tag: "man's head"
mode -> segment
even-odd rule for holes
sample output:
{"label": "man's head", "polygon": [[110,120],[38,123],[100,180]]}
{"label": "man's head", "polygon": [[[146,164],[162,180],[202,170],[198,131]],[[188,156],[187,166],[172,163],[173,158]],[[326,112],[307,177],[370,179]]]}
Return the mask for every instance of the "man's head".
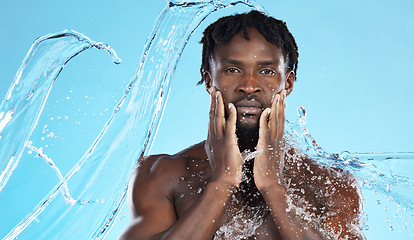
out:
{"label": "man's head", "polygon": [[288,94],[293,90],[293,84],[296,78],[297,59],[298,55],[296,43],[283,22],[266,16],[256,11],[248,13],[221,18],[206,29],[202,40],[203,46],[203,61],[201,69],[203,79],[200,83],[204,81],[208,92],[213,87],[221,92],[227,110],[228,103],[233,103],[237,110],[237,132],[239,136],[252,137],[257,134],[260,115],[265,108],[269,108],[275,95],[285,89]]}
{"label": "man's head", "polygon": [[221,43],[228,43],[235,34],[242,31],[243,37],[249,41],[249,37],[247,33],[247,28],[254,28],[259,31],[264,38],[269,42],[275,45],[283,50],[288,69],[286,70],[293,70],[296,77],[296,74],[299,54],[297,45],[293,36],[288,29],[285,22],[266,15],[256,10],[246,13],[222,17],[207,27],[204,32],[200,43],[203,44],[202,57],[202,62],[200,70],[202,78],[197,84],[203,84],[205,72],[211,70],[210,62],[215,46]]}

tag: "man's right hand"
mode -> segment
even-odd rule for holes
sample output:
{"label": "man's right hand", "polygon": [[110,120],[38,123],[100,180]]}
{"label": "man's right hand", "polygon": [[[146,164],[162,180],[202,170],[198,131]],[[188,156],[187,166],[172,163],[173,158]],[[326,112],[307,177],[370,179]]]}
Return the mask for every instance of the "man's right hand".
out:
{"label": "man's right hand", "polygon": [[237,187],[241,181],[242,177],[242,158],[237,141],[236,130],[237,112],[235,106],[231,103],[229,103],[228,108],[229,115],[226,122],[225,115],[224,103],[221,92],[212,87],[210,92],[211,98],[211,106],[209,114],[209,126],[207,139],[205,143],[205,148],[212,171],[212,181],[228,184],[231,187]]}

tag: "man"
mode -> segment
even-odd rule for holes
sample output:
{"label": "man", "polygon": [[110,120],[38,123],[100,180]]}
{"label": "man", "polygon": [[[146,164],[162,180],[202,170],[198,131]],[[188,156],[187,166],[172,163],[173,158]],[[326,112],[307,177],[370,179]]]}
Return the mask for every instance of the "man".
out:
{"label": "man", "polygon": [[349,174],[319,164],[305,156],[288,144],[284,137],[286,96],[292,92],[296,75],[298,53],[296,42],[284,23],[256,11],[222,18],[207,28],[201,41],[203,45],[203,57],[201,71],[207,92],[212,96],[207,139],[174,155],[153,155],[140,160],[131,181],[129,192],[132,221],[120,239],[310,239],[364,239],[358,224],[361,211],[361,200],[357,183]]}

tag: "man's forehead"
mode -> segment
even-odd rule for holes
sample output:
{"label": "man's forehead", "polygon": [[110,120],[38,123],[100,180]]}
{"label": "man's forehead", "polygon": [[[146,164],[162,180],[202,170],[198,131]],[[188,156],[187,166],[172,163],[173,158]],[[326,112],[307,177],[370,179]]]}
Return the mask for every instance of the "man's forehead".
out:
{"label": "man's forehead", "polygon": [[282,62],[284,63],[285,58],[282,50],[275,46],[271,48],[256,46],[244,47],[243,45],[239,46],[223,45],[225,46],[217,46],[213,52],[212,56],[210,57],[210,61],[216,61],[221,63],[238,64],[245,62],[254,62],[258,65],[267,65],[278,64]]}
{"label": "man's forehead", "polygon": [[280,61],[280,57],[285,55],[283,49],[268,41],[265,38],[257,29],[253,28],[248,28],[245,36],[242,31],[237,32],[228,42],[223,43],[219,43],[214,46],[210,59],[210,61],[212,57],[216,58],[227,59],[237,59],[240,57],[245,56],[246,52],[256,57],[262,59],[259,61]]}
{"label": "man's forehead", "polygon": [[[269,59],[267,60],[261,59],[257,59],[257,61],[255,61],[256,64],[260,66],[265,66],[276,65],[280,63],[282,59],[278,59],[277,58],[273,59]],[[219,58],[215,60],[219,61],[221,63],[227,63],[237,65],[241,65],[244,63],[243,61],[239,59],[225,58]]]}

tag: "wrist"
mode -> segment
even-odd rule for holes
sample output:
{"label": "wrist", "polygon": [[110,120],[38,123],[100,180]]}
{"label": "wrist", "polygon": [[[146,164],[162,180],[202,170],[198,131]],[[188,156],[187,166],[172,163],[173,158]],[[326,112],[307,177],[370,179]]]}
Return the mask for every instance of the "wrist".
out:
{"label": "wrist", "polygon": [[269,184],[260,188],[258,188],[259,191],[262,195],[264,197],[268,195],[276,195],[283,196],[286,194],[287,188],[282,184],[276,181],[271,184]]}
{"label": "wrist", "polygon": [[238,184],[233,183],[235,182],[224,181],[226,180],[215,179],[217,180],[213,180],[208,183],[208,186],[218,191],[228,192],[232,192],[236,187],[237,189]]}
{"label": "wrist", "polygon": [[216,176],[213,174],[211,182],[213,182],[218,185],[225,188],[234,188],[238,187],[241,181],[242,177],[242,172],[240,171],[241,172],[237,172],[229,174],[230,173],[226,172]]}
{"label": "wrist", "polygon": [[274,188],[276,189],[281,188],[281,189],[285,188],[283,178],[279,176],[281,175],[273,172],[269,172],[262,175],[255,175],[254,180],[255,180],[255,184],[257,188],[260,192],[263,191],[265,191],[270,188]]}

